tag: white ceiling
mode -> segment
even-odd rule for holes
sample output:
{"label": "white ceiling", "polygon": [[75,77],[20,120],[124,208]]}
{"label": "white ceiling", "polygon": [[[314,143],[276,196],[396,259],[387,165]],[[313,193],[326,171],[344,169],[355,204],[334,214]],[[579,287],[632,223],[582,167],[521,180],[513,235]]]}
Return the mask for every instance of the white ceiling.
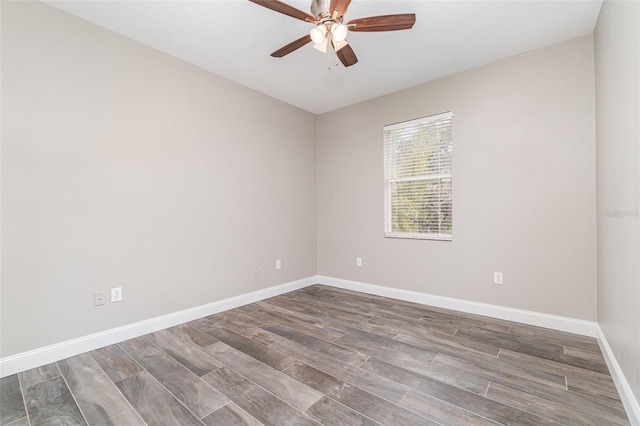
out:
{"label": "white ceiling", "polygon": [[[548,45],[593,32],[602,0],[534,1],[415,1],[353,0],[345,16],[345,21],[362,17],[398,13],[416,13],[416,23],[411,30],[374,33],[350,33],[347,37],[360,62],[351,67],[336,66],[336,54],[322,54],[308,45],[280,59],[270,57],[270,53],[307,33],[312,25],[259,6],[246,0],[166,1],[64,1],[48,0],[47,4],[114,31],[216,74],[316,114],[329,111],[403,89]],[[310,0],[285,2],[309,14]]]}

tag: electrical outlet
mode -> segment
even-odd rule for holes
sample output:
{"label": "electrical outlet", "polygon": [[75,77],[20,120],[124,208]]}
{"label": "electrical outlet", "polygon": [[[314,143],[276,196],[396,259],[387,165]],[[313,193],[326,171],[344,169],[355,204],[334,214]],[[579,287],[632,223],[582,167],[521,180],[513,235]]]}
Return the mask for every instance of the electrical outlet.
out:
{"label": "electrical outlet", "polygon": [[253,267],[253,272],[254,274],[258,274],[259,273],[260,265],[258,264],[254,264]]}
{"label": "electrical outlet", "polygon": [[277,270],[281,269],[281,260],[279,259],[277,259],[275,263],[275,269]]}
{"label": "electrical outlet", "polygon": [[112,288],[111,291],[111,302],[117,302],[122,301],[123,298],[122,287],[118,287],[116,288]]}
{"label": "electrical outlet", "polygon": [[358,257],[356,259],[356,266],[358,267],[362,267],[362,258]]}
{"label": "electrical outlet", "polygon": [[501,272],[494,272],[494,284],[498,285],[502,285],[503,283],[503,273]]}
{"label": "electrical outlet", "polygon": [[94,292],[94,306],[98,306],[105,305],[106,301],[106,294],[104,291]]}

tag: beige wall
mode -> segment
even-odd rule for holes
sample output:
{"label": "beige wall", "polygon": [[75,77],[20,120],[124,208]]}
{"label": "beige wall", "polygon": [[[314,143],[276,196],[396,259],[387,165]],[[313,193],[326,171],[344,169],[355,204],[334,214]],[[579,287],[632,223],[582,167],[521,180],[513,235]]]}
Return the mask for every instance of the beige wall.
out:
{"label": "beige wall", "polygon": [[[593,40],[587,36],[317,117],[208,73],[132,41],[38,3],[2,2],[2,344],[1,357],[315,274],[323,275],[595,321],[596,317],[595,170]],[[383,125],[450,110],[454,112],[454,242],[384,239],[382,201],[382,129]],[[93,292],[122,285],[125,301],[97,308],[92,306]],[[494,270],[506,274],[503,287],[491,284]],[[274,271],[273,261],[283,260],[283,270]],[[364,257],[364,267],[355,267],[355,256]],[[261,274],[253,275],[253,263],[261,264]]]}
{"label": "beige wall", "polygon": [[[238,85],[40,3],[2,2],[2,352],[4,356],[316,274],[315,116]],[[93,292],[123,286],[124,302],[94,308]],[[275,272],[274,261],[282,258],[283,269]],[[261,264],[261,273],[253,275],[253,263]]]}
{"label": "beige wall", "polygon": [[[595,162],[593,45],[591,35],[567,42],[322,115],[318,120],[318,272],[322,275],[588,320],[596,320]],[[453,110],[454,178],[453,242],[383,238],[382,129],[383,125]],[[493,285],[493,271],[504,272],[504,286]],[[363,257],[363,267],[355,267],[356,256]]]}
{"label": "beige wall", "polygon": [[640,400],[640,230],[638,212],[640,205],[640,124],[640,2],[604,1],[595,32],[595,74],[596,78],[597,146],[598,306],[598,321],[635,395],[636,400]]}

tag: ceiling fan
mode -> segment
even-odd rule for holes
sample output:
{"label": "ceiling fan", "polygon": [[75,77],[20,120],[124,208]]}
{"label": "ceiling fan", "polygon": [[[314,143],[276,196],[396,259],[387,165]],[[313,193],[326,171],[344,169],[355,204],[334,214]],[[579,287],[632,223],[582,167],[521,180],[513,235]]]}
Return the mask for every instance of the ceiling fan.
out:
{"label": "ceiling fan", "polygon": [[329,5],[327,0],[312,0],[311,9],[313,16],[277,0],[248,0],[254,3],[283,14],[314,24],[314,28],[306,35],[286,45],[272,53],[271,56],[279,58],[291,53],[312,41],[314,42],[314,48],[326,53],[329,41],[343,65],[348,67],[358,62],[356,55],[346,40],[348,31],[372,32],[401,30],[412,28],[415,22],[415,14],[400,14],[376,16],[352,20],[344,24],[344,16],[351,0],[331,0]]}

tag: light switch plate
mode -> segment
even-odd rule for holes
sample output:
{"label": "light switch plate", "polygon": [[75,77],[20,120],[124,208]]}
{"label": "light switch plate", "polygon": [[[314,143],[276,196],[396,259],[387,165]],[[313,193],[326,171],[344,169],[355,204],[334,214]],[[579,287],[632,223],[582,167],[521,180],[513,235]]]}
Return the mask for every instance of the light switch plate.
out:
{"label": "light switch plate", "polygon": [[122,287],[118,287],[116,288],[112,288],[111,291],[111,302],[117,302],[122,301],[123,296],[122,291]]}

